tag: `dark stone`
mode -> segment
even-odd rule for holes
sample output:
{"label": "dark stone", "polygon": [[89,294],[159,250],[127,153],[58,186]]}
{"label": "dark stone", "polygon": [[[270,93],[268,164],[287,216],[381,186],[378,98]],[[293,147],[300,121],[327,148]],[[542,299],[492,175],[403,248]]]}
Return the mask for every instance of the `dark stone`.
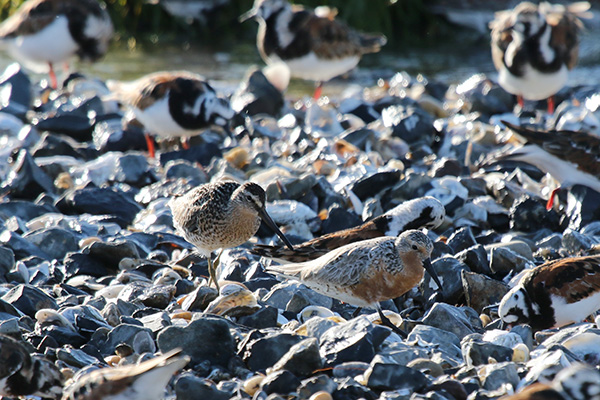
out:
{"label": "dark stone", "polygon": [[191,373],[184,373],[178,377],[175,383],[175,392],[178,400],[194,400],[198,399],[217,400],[228,400],[230,397],[229,393],[219,390],[216,386],[214,382],[208,379],[198,377]]}
{"label": "dark stone", "polygon": [[367,380],[366,385],[370,388],[377,390],[409,390],[414,393],[419,391],[429,384],[428,378],[421,372],[415,369],[401,365],[381,363],[375,363],[364,373]]}
{"label": "dark stone", "polygon": [[76,189],[68,192],[57,202],[56,206],[63,214],[74,215],[88,213],[94,215],[102,215],[106,214],[115,216],[120,226],[124,228],[131,224],[136,215],[141,209],[141,208],[130,196],[123,192],[113,188],[91,188]]}
{"label": "dark stone", "polygon": [[34,158],[41,157],[53,157],[61,155],[73,157],[77,159],[81,159],[84,158],[84,154],[76,148],[74,141],[70,137],[54,135],[49,133],[44,133],[41,137],[40,141],[33,147],[31,153]]}
{"label": "dark stone", "polygon": [[474,272],[488,275],[491,274],[488,257],[485,249],[481,244],[477,244],[459,252],[455,256],[455,258],[463,263],[468,266],[470,270]]}
{"label": "dark stone", "polygon": [[214,157],[222,157],[222,153],[217,144],[211,143],[204,143],[201,145],[193,146],[186,150],[181,150],[165,152],[160,154],[159,158],[161,165],[165,165],[167,162],[179,159],[187,160],[193,163],[196,162],[203,166],[208,166]]}
{"label": "dark stone", "polygon": [[25,221],[29,221],[32,219],[47,213],[58,213],[58,210],[53,206],[45,204],[43,205],[32,203],[34,202],[19,200],[12,200],[9,202],[0,203],[0,217],[8,218],[11,217],[17,217]]}
{"label": "dark stone", "polygon": [[275,117],[279,116],[281,109],[284,104],[284,99],[283,95],[266,77],[261,70],[254,69],[249,72],[233,95],[231,99],[232,104],[236,104],[236,110],[239,114],[252,116],[260,114],[266,114]]}
{"label": "dark stone", "polygon": [[472,320],[466,315],[465,310],[445,303],[435,303],[431,309],[425,314],[422,320],[423,324],[435,327],[455,334],[460,339],[467,335],[474,333],[476,329],[481,329],[481,326],[475,327],[472,326]]}
{"label": "dark stone", "polygon": [[75,253],[69,253],[64,259],[66,278],[67,279],[77,275],[89,275],[95,277],[103,277],[109,275],[114,275],[117,271],[117,269],[110,269],[102,262],[94,257],[87,254]]}
{"label": "dark stone", "polygon": [[337,389],[337,383],[332,379],[328,376],[324,374],[320,374],[303,380],[298,387],[297,391],[300,397],[305,399],[309,399],[315,392],[323,391],[331,393]]}
{"label": "dark stone", "polygon": [[523,196],[515,201],[509,213],[511,219],[510,228],[517,231],[530,232],[535,232],[542,228],[547,228],[555,231],[559,231],[559,218],[557,213],[553,210],[547,211],[543,203],[528,196]]}
{"label": "dark stone", "polygon": [[565,212],[569,220],[569,228],[575,230],[579,230],[591,222],[600,220],[600,193],[586,186],[577,184],[570,188],[567,199],[567,203],[568,205]]}
{"label": "dark stone", "polygon": [[319,347],[317,338],[309,338],[301,341],[291,347],[288,351],[271,369],[272,371],[285,370],[289,371],[296,376],[303,377],[307,377],[313,373],[313,372],[322,368],[323,364],[319,351]]}
{"label": "dark stone", "polygon": [[87,142],[92,140],[92,134],[94,127],[94,121],[87,116],[72,112],[63,112],[48,116],[43,116],[37,119],[36,120],[35,127],[40,131],[47,131],[55,133],[67,135],[80,142]]}
{"label": "dark stone", "polygon": [[59,346],[57,347],[68,345],[78,348],[83,345],[87,342],[87,338],[69,328],[60,326],[52,325],[48,325],[41,328],[41,333],[47,337],[53,338]]}
{"label": "dark stone", "polygon": [[79,239],[71,230],[55,227],[32,232],[24,235],[24,239],[28,240],[37,246],[45,253],[53,259],[62,260],[68,252],[75,252],[79,249],[78,242]]}
{"label": "dark stone", "polygon": [[473,366],[484,365],[489,363],[489,359],[492,358],[498,362],[511,361],[513,353],[512,349],[507,347],[485,342],[480,342],[472,340],[467,340],[461,344],[461,348],[464,358],[468,365]]}
{"label": "dark stone", "polygon": [[117,157],[113,172],[109,177],[109,180],[116,182],[123,182],[135,185],[147,185],[152,179],[150,172],[147,158],[141,154],[129,154],[124,154],[118,157]]}
{"label": "dark stone", "polygon": [[257,311],[250,315],[239,317],[237,322],[242,325],[256,329],[260,329],[271,328],[277,327],[278,319],[278,309],[274,307],[268,306],[264,306]]}
{"label": "dark stone", "polygon": [[398,170],[390,171],[378,172],[368,177],[359,180],[351,186],[352,192],[362,201],[374,196],[382,190],[399,182],[402,172]]}
{"label": "dark stone", "polygon": [[0,246],[0,281],[15,265],[15,256],[13,251],[9,248],[4,246]]}
{"label": "dark stone", "polygon": [[476,245],[477,243],[471,229],[468,227],[462,227],[454,232],[447,240],[447,245],[453,249],[455,253],[465,250],[471,247]]}
{"label": "dark stone", "polygon": [[11,198],[30,199],[34,199],[42,193],[54,193],[54,185],[53,181],[35,162],[35,161],[28,151],[23,149],[19,153],[7,176],[2,183],[0,189],[2,193],[9,193]]}
{"label": "dark stone", "polygon": [[337,205],[333,205],[328,212],[328,218],[323,221],[321,230],[323,235],[324,234],[335,232],[362,224],[362,220],[354,211],[350,211],[343,207]]}
{"label": "dark stone", "polygon": [[267,375],[263,380],[261,384],[261,388],[265,393],[270,394],[275,393],[285,395],[292,392],[295,392],[297,387],[300,385],[300,379],[291,372],[286,370],[280,370]]}
{"label": "dark stone", "polygon": [[470,86],[461,94],[470,106],[470,112],[478,112],[488,116],[493,115],[511,112],[514,102],[513,96],[482,74],[481,73],[478,77],[470,77]]}
{"label": "dark stone", "polygon": [[23,71],[18,63],[12,63],[5,69],[0,77],[0,87],[3,93],[3,99],[1,107],[1,111],[11,114],[25,121],[26,113],[30,110],[33,99],[33,92],[31,82],[29,76]]}
{"label": "dark stone", "polygon": [[175,286],[169,285],[154,285],[144,289],[142,293],[137,297],[145,306],[160,309],[166,309],[169,305],[174,296],[175,292]]}
{"label": "dark stone", "polygon": [[146,335],[152,338],[152,331],[142,326],[124,323],[122,323],[109,332],[106,341],[99,349],[103,355],[109,355],[114,353],[117,346],[122,344],[126,344],[133,348],[134,348],[134,343],[141,335]]}
{"label": "dark stone", "polygon": [[490,278],[485,275],[463,270],[461,273],[463,288],[467,305],[468,306],[474,309],[480,314],[483,310],[483,309],[491,304],[499,303],[502,298],[509,290],[508,286],[501,281]]}
{"label": "dark stone", "polygon": [[374,400],[378,398],[377,394],[366,387],[358,383],[352,378],[349,377],[340,382],[338,386],[337,390],[332,393],[333,400],[347,400],[351,399],[354,400],[363,399],[370,400]]}
{"label": "dark stone", "polygon": [[190,355],[192,364],[198,364],[206,360],[212,365],[216,365],[226,367],[233,356],[235,352],[235,344],[233,339],[229,330],[229,324],[222,319],[213,317],[203,317],[192,322],[185,327],[172,326],[168,327],[159,333],[157,339],[158,347],[163,353],[178,347],[183,348],[186,354]]}
{"label": "dark stone", "polygon": [[324,360],[326,367],[333,366],[348,361],[357,361],[370,362],[375,354],[375,350],[392,331],[388,328],[370,323],[366,317],[362,317],[354,319],[331,328],[320,337],[320,352],[321,356]]}
{"label": "dark stone", "polygon": [[463,270],[469,271],[469,267],[452,257],[447,256],[436,259],[432,264],[433,268],[443,285],[443,293],[436,283],[426,271],[424,277],[419,287],[425,298],[430,298],[434,293],[438,293],[446,301],[453,304],[457,302],[464,294],[461,276]]}
{"label": "dark stone", "polygon": [[17,260],[24,259],[31,256],[39,257],[50,261],[52,258],[38,247],[29,241],[25,239],[16,233],[5,229],[0,235],[0,243],[11,250]]}
{"label": "dark stone", "polygon": [[462,175],[463,169],[463,165],[454,159],[449,159],[444,157],[436,161],[431,168],[430,174],[434,177],[455,176],[457,177]]}
{"label": "dark stone", "polygon": [[21,284],[12,288],[9,292],[2,296],[2,300],[6,301],[23,313],[33,318],[34,318],[37,311],[41,309],[48,308],[56,310],[58,306],[55,300],[40,289],[34,286]]}
{"label": "dark stone", "polygon": [[245,347],[243,355],[243,359],[247,364],[249,369],[253,371],[263,371],[277,363],[292,347],[300,342],[303,338],[300,336],[287,333],[275,333],[275,334],[254,340],[250,341]]}
{"label": "dark stone", "polygon": [[393,136],[401,138],[410,145],[422,144],[431,145],[436,131],[433,126],[433,117],[420,107],[416,105],[406,106],[399,105],[386,108],[382,113],[382,119],[385,125],[391,127]]}
{"label": "dark stone", "polygon": [[188,311],[203,311],[207,307],[209,303],[216,299],[218,296],[218,292],[213,288],[206,286],[199,286],[191,293],[185,298],[181,305],[182,309]]}

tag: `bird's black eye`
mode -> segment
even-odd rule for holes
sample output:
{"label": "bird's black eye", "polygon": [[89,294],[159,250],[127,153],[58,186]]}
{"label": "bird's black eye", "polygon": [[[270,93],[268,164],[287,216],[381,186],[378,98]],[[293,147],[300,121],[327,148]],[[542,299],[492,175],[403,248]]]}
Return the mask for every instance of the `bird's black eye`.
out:
{"label": "bird's black eye", "polygon": [[418,247],[417,246],[413,244],[412,247],[413,250],[418,250]]}

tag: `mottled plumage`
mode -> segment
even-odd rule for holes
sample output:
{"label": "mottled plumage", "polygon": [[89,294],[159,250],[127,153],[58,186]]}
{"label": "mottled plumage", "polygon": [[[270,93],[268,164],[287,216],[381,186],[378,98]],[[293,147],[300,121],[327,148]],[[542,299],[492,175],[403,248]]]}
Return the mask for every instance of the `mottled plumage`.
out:
{"label": "mottled plumage", "polygon": [[397,236],[402,232],[410,229],[431,228],[436,228],[443,222],[445,215],[444,206],[436,199],[428,196],[404,202],[383,214],[359,226],[321,236],[295,246],[293,251],[281,246],[257,245],[251,250],[254,254],[274,259],[280,262],[301,262],[316,259],[330,251],[351,243],[383,236]]}
{"label": "mottled plumage", "polygon": [[558,327],[571,323],[580,322],[600,308],[600,255],[581,257],[571,257],[550,261],[528,271],[524,274],[516,286],[511,289],[502,299],[499,308],[499,314],[503,321],[510,324],[527,323],[536,331],[553,327]]}
{"label": "mottled plumage", "polygon": [[109,16],[103,5],[94,0],[28,0],[12,15],[0,25],[0,42],[13,57],[36,70],[49,67],[53,80],[53,64],[66,62],[75,55],[84,60],[95,61],[106,53],[108,45],[113,33],[113,26]]}
{"label": "mottled plumage", "polygon": [[313,11],[289,4],[288,0],[256,0],[253,8],[241,18],[246,19],[255,17],[260,24],[257,39],[257,44],[262,57],[267,64],[282,62],[288,65],[293,77],[323,82],[347,72],[356,66],[363,54],[377,52],[387,42],[383,35],[370,35],[357,32],[346,25],[334,19],[335,14],[331,9],[322,8],[320,14]]}
{"label": "mottled plumage", "polygon": [[108,367],[94,370],[81,376],[76,376],[72,383],[65,388],[62,400],[100,400],[104,399],[117,400],[156,400],[163,399],[165,387],[175,372],[183,368],[189,361],[189,357],[180,355],[181,350],[177,349],[138,364],[115,367]]}
{"label": "mottled plumage", "polygon": [[11,337],[0,334],[0,396],[14,397],[21,396],[38,396],[46,398],[60,398],[62,392],[63,378],[58,368],[51,362],[40,356],[32,356],[23,343]]}
{"label": "mottled plumage", "polygon": [[600,400],[600,372],[588,365],[578,363],[565,368],[557,374],[551,383],[536,383],[526,387],[514,395],[506,396],[502,397],[501,400]]}
{"label": "mottled plumage", "polygon": [[427,236],[418,230],[409,230],[396,237],[382,237],[349,244],[336,249],[316,259],[300,263],[267,266],[267,271],[289,278],[296,279],[317,292],[360,307],[376,308],[380,312],[379,302],[401,296],[419,283],[426,269],[441,288],[439,281],[431,265],[429,258],[433,249],[433,244]]}
{"label": "mottled plumage", "polygon": [[265,207],[266,196],[264,191],[258,184],[247,182],[241,185],[232,181],[222,181],[202,185],[191,190],[182,196],[173,198],[169,203],[172,212],[174,225],[178,232],[190,243],[196,246],[199,252],[209,259],[209,270],[212,279],[218,287],[211,261],[211,253],[215,250],[235,247],[244,243],[257,232],[262,219],[292,250],[292,245],[278,228],[266,212]]}
{"label": "mottled plumage", "polygon": [[579,17],[587,17],[587,11],[590,6],[587,2],[574,3],[566,7],[562,5],[554,5],[544,2],[538,5],[528,2],[522,2],[513,9],[499,12],[490,24],[492,38],[491,43],[494,64],[499,73],[499,83],[508,92],[529,100],[542,100],[550,97],[563,87],[567,79],[567,72],[576,65],[578,53],[578,35],[582,25]]}

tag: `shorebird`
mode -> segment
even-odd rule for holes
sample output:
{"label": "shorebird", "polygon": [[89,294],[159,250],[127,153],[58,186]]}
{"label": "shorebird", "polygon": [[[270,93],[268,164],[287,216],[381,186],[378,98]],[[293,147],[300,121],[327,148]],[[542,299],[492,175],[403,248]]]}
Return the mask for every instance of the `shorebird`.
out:
{"label": "shorebird", "polygon": [[185,20],[189,23],[193,22],[194,19],[204,23],[206,22],[206,13],[223,6],[227,4],[230,0],[148,0],[147,3],[152,4],[159,4],[171,15]]}
{"label": "shorebird", "polygon": [[0,46],[4,48],[16,59],[37,72],[49,71],[52,88],[57,88],[57,81],[54,67],[55,63],[67,63],[75,54],[82,60],[96,61],[107,52],[109,42],[113,34],[113,25],[105,7],[95,0],[28,0],[11,16],[0,25]]}
{"label": "shorebird", "polygon": [[[219,291],[219,286],[216,276],[216,269],[223,249],[236,247],[244,243],[257,232],[262,220],[278,235],[289,248],[293,249],[292,245],[266,212],[265,207],[266,198],[264,190],[257,184],[250,182],[241,184],[231,181],[222,181],[214,183],[203,184],[191,190],[182,196],[172,198],[169,203],[173,216],[173,222],[176,229],[186,241],[196,246],[199,252],[208,259],[210,279]],[[213,264],[211,257],[212,251],[222,249]]]}
{"label": "shorebird", "polygon": [[501,400],[600,400],[600,372],[588,365],[576,363],[560,371],[555,377],[551,383],[536,383],[526,387],[516,394],[502,397]]}
{"label": "shorebird", "polygon": [[316,259],[298,263],[268,266],[266,270],[282,277],[298,280],[308,287],[320,293],[356,306],[376,309],[383,323],[396,331],[396,327],[383,313],[379,302],[401,296],[418,284],[422,279],[426,269],[441,290],[442,286],[430,262],[430,256],[433,249],[433,243],[426,235],[417,230],[409,230],[396,237],[381,237],[348,244],[331,251]]}
{"label": "shorebird", "polygon": [[322,83],[351,70],[357,65],[363,54],[378,52],[387,40],[384,36],[360,33],[335,19],[335,11],[326,7],[317,8],[317,12],[292,5],[286,0],[256,0],[252,9],[240,17],[240,22],[254,17],[260,23],[257,38],[257,45],[261,56],[267,64],[283,62],[289,67],[292,77],[318,82],[314,97],[320,98]]}
{"label": "shorebird", "polygon": [[94,370],[77,378],[65,388],[62,400],[100,400],[104,399],[119,400],[159,400],[164,398],[164,391],[167,384],[175,372],[183,368],[190,360],[188,356],[181,356],[181,349],[177,349],[135,365],[128,365],[116,367],[108,367]]}
{"label": "shorebird", "polygon": [[52,398],[59,399],[62,393],[63,381],[63,376],[57,367],[51,362],[41,357],[30,355],[29,351],[22,342],[0,333],[0,396],[14,397],[27,396],[39,396],[45,398]]}
{"label": "shorebird", "polygon": [[513,9],[498,12],[494,20],[490,22],[492,55],[494,64],[499,73],[498,82],[508,92],[517,96],[519,104],[523,107],[523,99],[532,100],[548,99],[548,112],[553,114],[554,108],[553,95],[565,85],[568,77],[568,70],[574,69],[578,56],[578,34],[582,27],[581,19],[592,16],[588,11],[591,5],[587,2],[578,2],[567,6],[550,4],[544,1],[538,5],[530,2],[522,2]]}
{"label": "shorebird", "polygon": [[295,246],[293,251],[281,246],[255,245],[250,251],[254,254],[270,258],[282,263],[291,262],[302,262],[318,258],[330,251],[351,243],[383,236],[397,236],[402,232],[410,229],[431,228],[436,228],[442,223],[445,217],[445,209],[441,202],[433,197],[428,196],[404,202],[383,214],[357,227],[347,229],[321,236]]}
{"label": "shorebird", "polygon": [[592,135],[586,132],[562,131],[554,131],[541,132],[518,126],[502,121],[506,126],[533,144],[521,147],[504,156],[504,159],[523,161],[532,164],[551,175],[559,182],[560,186],[553,190],[548,200],[547,206],[549,210],[552,206],[556,192],[562,188],[568,188],[576,184],[585,185],[600,193],[600,137]]}
{"label": "shorebird", "polygon": [[503,298],[500,303],[498,313],[504,322],[510,324],[527,323],[536,331],[582,321],[600,308],[600,255],[571,257],[550,261],[527,271],[518,282]]}
{"label": "shorebird", "polygon": [[[131,82],[108,81],[107,84],[113,93],[113,97],[130,107],[137,120],[142,124],[149,133],[164,138],[177,137],[185,139],[199,134],[205,129],[213,125],[225,127],[234,114],[227,100],[218,96],[216,92],[202,76],[186,71],[163,71],[150,74]],[[154,146],[150,138],[146,133],[146,138],[150,155],[154,157]]]}

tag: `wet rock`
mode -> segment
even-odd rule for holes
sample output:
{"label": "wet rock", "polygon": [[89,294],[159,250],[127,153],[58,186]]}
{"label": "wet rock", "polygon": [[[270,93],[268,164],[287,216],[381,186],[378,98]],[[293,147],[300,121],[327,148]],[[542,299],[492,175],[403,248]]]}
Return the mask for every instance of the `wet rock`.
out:
{"label": "wet rock", "polygon": [[18,117],[24,121],[27,112],[30,108],[33,101],[33,89],[28,75],[23,71],[18,63],[12,63],[5,69],[0,77],[0,97],[2,106],[0,109],[1,111]]}
{"label": "wet rock", "polygon": [[371,364],[370,368],[365,372],[366,384],[369,388],[377,390],[408,390],[414,393],[419,391],[429,384],[427,377],[420,371],[404,366],[377,362]]}
{"label": "wet rock", "polygon": [[437,348],[447,354],[451,357],[462,363],[462,354],[460,348],[460,340],[454,333],[428,325],[417,325],[409,334],[406,340],[407,343],[412,344],[419,344],[420,347],[424,347],[429,346],[433,348]]}
{"label": "wet rock", "polygon": [[78,242],[78,237],[70,230],[59,228],[50,228],[39,231],[35,231],[24,235],[24,238],[34,244],[50,257],[53,259],[62,260],[68,252],[74,252],[79,249]]}
{"label": "wet rock", "polygon": [[295,376],[304,377],[309,376],[312,372],[322,368],[323,364],[319,351],[318,342],[316,338],[309,338],[301,341],[291,347],[288,351],[270,370],[273,371],[286,370],[292,372]]}
{"label": "wet rock", "polygon": [[277,327],[278,319],[278,311],[275,307],[266,306],[261,308],[257,311],[250,315],[244,316],[238,318],[238,323],[242,325],[256,329],[261,329]]}
{"label": "wet rock", "polygon": [[433,118],[421,108],[417,106],[406,106],[400,105],[398,106],[392,106],[387,108],[382,111],[382,121],[385,126],[392,128],[392,135],[400,138],[412,145],[419,143],[429,145],[432,143],[435,132],[433,125]]}
{"label": "wet rock", "polygon": [[116,189],[110,188],[92,188],[77,189],[69,192],[61,199],[56,204],[57,208],[62,212],[69,215],[87,213],[94,215],[100,215],[107,214],[115,216],[120,226],[125,227],[131,223],[136,215],[141,209],[139,205],[125,193]]}
{"label": "wet rock", "polygon": [[461,343],[461,348],[467,367],[489,364],[491,359],[492,359],[498,362],[504,362],[511,361],[513,353],[511,348],[490,343],[482,342],[474,338],[467,336]]}
{"label": "wet rock", "polygon": [[295,391],[295,389],[300,383],[300,379],[293,374],[289,371],[285,370],[279,370],[274,372],[267,375],[263,380],[261,384],[261,389],[267,394],[277,393],[280,394],[285,395],[291,392]]}
{"label": "wet rock", "polygon": [[[107,341],[101,346],[100,350],[103,355],[108,355],[113,354],[117,346],[123,344],[127,344],[132,348],[136,347],[137,343],[146,341],[148,337],[153,347],[152,334],[152,330],[140,326],[128,324],[120,324],[109,332],[107,337]],[[151,348],[149,349],[143,349],[139,354],[148,351],[153,352],[156,350]]]}
{"label": "wet rock", "polygon": [[333,366],[348,361],[357,361],[370,362],[375,354],[375,350],[390,333],[389,328],[371,324],[366,317],[360,317],[340,324],[331,328],[322,335],[320,341],[320,353],[325,362],[325,366]]}
{"label": "wet rock", "polygon": [[475,238],[470,228],[464,227],[456,231],[449,237],[447,241],[447,245],[453,249],[455,253],[465,250],[473,246],[477,245]]}
{"label": "wet rock", "polygon": [[40,131],[47,131],[59,134],[64,134],[80,142],[87,142],[92,140],[93,124],[94,126],[95,121],[87,116],[79,114],[75,112],[60,112],[51,116],[49,115],[45,115],[35,120],[34,123],[35,127]]}
{"label": "wet rock", "polygon": [[51,260],[51,257],[35,245],[15,232],[12,232],[8,230],[5,230],[0,233],[0,244],[1,244],[12,251],[16,259],[22,259],[30,256],[34,256],[49,260]]}
{"label": "wet rock", "polygon": [[510,224],[510,228],[518,231],[529,232],[534,232],[542,228],[548,228],[554,231],[559,230],[559,221],[558,216],[554,210],[547,211],[544,205],[539,201],[537,201],[527,196],[525,196],[516,200],[510,210],[510,216],[511,220]]}
{"label": "wet rock", "polygon": [[506,113],[511,111],[514,101],[509,94],[496,84],[490,80],[483,74],[478,74],[471,77],[457,87],[456,91],[470,106],[469,108],[470,112],[478,112],[487,115],[492,115]]}
{"label": "wet rock", "polygon": [[300,397],[308,399],[314,394],[318,392],[324,392],[331,393],[337,389],[337,383],[327,375],[321,374],[322,375],[317,375],[310,378],[304,379],[298,387],[297,391]]}
{"label": "wet rock", "polygon": [[145,156],[140,154],[127,153],[129,154],[119,155],[116,157],[114,168],[109,177],[111,181],[128,183],[134,185],[141,185],[148,184],[151,179],[148,162]]}
{"label": "wet rock", "polygon": [[33,318],[38,310],[47,308],[52,309],[58,309],[58,306],[55,300],[39,288],[29,285],[22,285],[22,284],[14,287],[3,296],[2,299],[16,308],[23,313]]}
{"label": "wet rock", "polygon": [[19,200],[13,200],[9,202],[0,203],[0,216],[4,216],[6,218],[13,216],[17,217],[25,221],[29,221],[34,218],[39,217],[47,213],[54,213],[59,211],[51,205],[45,204],[36,204],[32,202]]}
{"label": "wet rock", "polygon": [[468,248],[459,252],[455,256],[455,258],[465,264],[473,272],[489,275],[491,271],[489,267],[489,262],[486,250],[482,245],[477,244],[477,245]]}
{"label": "wet rock", "polygon": [[368,177],[358,180],[351,188],[352,192],[362,201],[374,196],[380,191],[399,182],[402,173],[398,170],[392,171],[378,172]]}
{"label": "wet rock", "polygon": [[191,373],[184,373],[178,377],[175,383],[175,392],[178,400],[192,400],[200,398],[214,400],[226,400],[230,398],[229,393],[219,390],[214,383],[209,379],[198,377]]}
{"label": "wet rock", "polygon": [[444,157],[436,161],[432,167],[431,172],[432,177],[441,177],[449,175],[456,176],[462,175],[463,167],[457,160],[453,159],[449,159]]}
{"label": "wet rock", "polygon": [[481,328],[480,326],[476,327],[472,326],[472,319],[465,314],[468,312],[466,308],[458,308],[445,303],[435,303],[431,309],[424,316],[422,321],[424,324],[446,330],[455,334],[460,339],[467,335],[474,333],[475,330]]}
{"label": "wet rock", "polygon": [[11,197],[25,199],[33,199],[42,193],[54,193],[54,187],[53,180],[36,164],[34,159],[27,150],[21,150],[16,159],[9,172],[0,186],[1,193],[10,193]]}
{"label": "wet rock", "polygon": [[502,362],[495,364],[490,364],[484,367],[482,373],[482,387],[487,390],[494,390],[500,388],[505,383],[512,384],[515,388],[520,380],[515,363],[510,362]]}
{"label": "wet rock", "polygon": [[243,355],[243,359],[252,371],[262,371],[276,364],[291,348],[302,340],[301,336],[285,333],[275,333],[265,337],[252,340],[245,346],[245,350]]}
{"label": "wet rock", "polygon": [[182,309],[188,311],[203,311],[207,307],[209,303],[216,299],[218,295],[216,289],[206,286],[200,286],[194,290],[194,291],[187,295],[181,304]]}
{"label": "wet rock", "polygon": [[446,256],[435,260],[432,265],[443,286],[443,295],[435,282],[426,271],[424,278],[419,286],[425,298],[429,298],[432,294],[437,293],[444,298],[446,302],[454,303],[464,295],[463,287],[461,277],[462,270],[469,271],[468,267],[453,257]]}
{"label": "wet rock", "polygon": [[213,143],[205,143],[200,146],[193,146],[186,150],[181,150],[165,152],[159,155],[159,160],[161,165],[166,165],[169,161],[178,160],[186,160],[190,162],[197,162],[203,166],[208,166],[213,158],[218,157],[223,157],[219,146]]}
{"label": "wet rock", "polygon": [[186,327],[171,326],[160,332],[157,338],[158,347],[163,352],[180,347],[185,349],[185,351],[191,358],[192,365],[208,360],[212,365],[227,366],[229,361],[235,352],[235,345],[229,330],[229,326],[223,319],[212,317],[203,317],[192,322]]}
{"label": "wet rock", "polygon": [[600,242],[600,240],[596,240],[591,238],[587,235],[582,234],[576,231],[569,229],[564,231],[562,238],[562,246],[571,254],[576,254],[587,251],[594,245]]}
{"label": "wet rock", "polygon": [[0,246],[0,281],[15,265],[15,256],[13,251],[9,248],[4,246]]}
{"label": "wet rock", "polygon": [[499,303],[503,296],[508,292],[509,288],[503,282],[490,278],[485,275],[463,270],[461,273],[461,278],[466,301],[468,306],[474,309],[479,313],[481,313],[483,309],[491,304]]}
{"label": "wet rock", "polygon": [[496,247],[491,249],[491,255],[490,268],[492,273],[496,276],[501,278],[512,272],[517,273],[525,269],[530,262],[529,260],[521,256],[507,247]]}
{"label": "wet rock", "polygon": [[353,399],[359,399],[374,400],[378,398],[378,396],[375,392],[364,386],[357,383],[351,378],[347,378],[339,383],[337,390],[332,393],[334,400]]}

